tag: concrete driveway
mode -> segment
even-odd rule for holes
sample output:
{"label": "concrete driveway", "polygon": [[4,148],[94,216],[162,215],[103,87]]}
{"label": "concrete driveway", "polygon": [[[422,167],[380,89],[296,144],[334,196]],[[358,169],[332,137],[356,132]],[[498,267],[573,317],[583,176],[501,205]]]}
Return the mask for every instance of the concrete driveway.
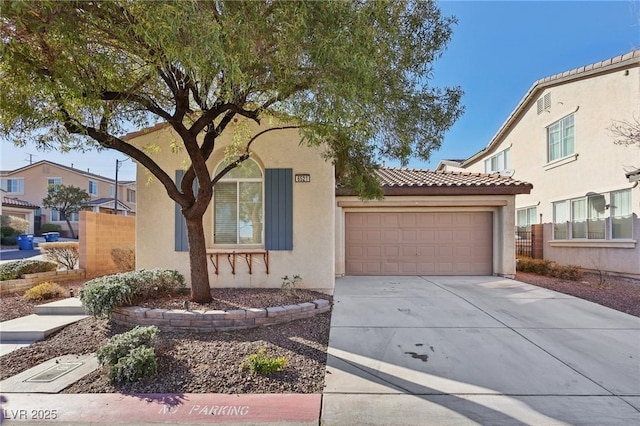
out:
{"label": "concrete driveway", "polygon": [[640,424],[640,319],[590,302],[516,281],[493,277],[344,277],[336,281],[321,423],[325,425],[472,425],[619,425]]}

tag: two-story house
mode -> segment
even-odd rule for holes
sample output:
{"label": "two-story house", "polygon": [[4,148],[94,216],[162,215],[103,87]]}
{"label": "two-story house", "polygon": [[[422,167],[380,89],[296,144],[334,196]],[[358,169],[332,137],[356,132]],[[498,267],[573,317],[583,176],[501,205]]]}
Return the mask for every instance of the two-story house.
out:
{"label": "two-story house", "polygon": [[531,193],[518,196],[516,202],[516,225],[522,228],[539,223],[544,224],[544,258],[564,264],[573,264],[585,268],[640,276],[640,220],[640,191],[638,179],[632,179],[640,166],[640,147],[636,145],[617,145],[611,129],[615,122],[634,122],[640,115],[640,49],[627,54],[544,78],[535,82],[486,147],[463,161],[447,160],[440,163],[438,170],[464,170],[474,172],[499,173],[534,184]]}
{"label": "two-story house", "polygon": [[[5,197],[14,197],[37,206],[42,206],[42,200],[46,197],[48,189],[51,185],[62,185],[78,187],[87,191],[91,198],[86,207],[92,211],[113,214],[116,210],[119,215],[135,215],[136,209],[136,185],[134,181],[125,181],[117,183],[117,209],[114,208],[114,200],[116,196],[116,183],[113,179],[49,161],[44,160],[10,171],[0,171],[1,186]],[[41,225],[45,223],[54,223],[62,226],[63,236],[67,229],[66,223],[57,210],[41,208],[34,216],[33,232],[38,233]],[[79,226],[79,214],[74,214],[71,218],[72,227],[76,233]]]}

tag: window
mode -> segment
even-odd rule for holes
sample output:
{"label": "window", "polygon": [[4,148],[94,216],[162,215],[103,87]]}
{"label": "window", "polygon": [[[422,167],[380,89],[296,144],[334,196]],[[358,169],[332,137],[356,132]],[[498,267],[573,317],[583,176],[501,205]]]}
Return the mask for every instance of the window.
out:
{"label": "window", "polygon": [[[254,245],[263,243],[263,178],[261,169],[254,161],[250,159],[228,173],[214,186],[214,244]],[[216,174],[220,172],[228,163],[224,162],[217,167]]]}
{"label": "window", "polygon": [[568,156],[574,154],[574,115],[572,114],[554,123],[547,128],[548,156],[548,163]]}
{"label": "window", "polygon": [[131,203],[135,203],[136,201],[136,191],[128,189],[127,190],[127,201]]}
{"label": "window", "polygon": [[12,178],[10,179],[1,179],[1,188],[9,194],[13,194],[24,195],[24,178]]}
{"label": "window", "polygon": [[629,239],[633,238],[632,225],[633,219],[631,205],[631,190],[627,188],[627,190],[612,192],[610,199],[611,204],[610,205],[612,228],[612,239],[619,239],[624,238]]}
{"label": "window", "polygon": [[61,185],[62,183],[62,178],[48,178],[47,181],[47,185],[50,186],[54,186]]}
{"label": "window", "polygon": [[485,173],[495,173],[503,171],[510,168],[510,148],[508,148],[485,160]]}
{"label": "window", "polygon": [[[51,222],[54,222],[65,221],[65,220],[59,212],[58,210],[52,208],[51,213]],[[75,212],[71,214],[70,221],[73,222],[78,222],[79,220],[79,212]]]}
{"label": "window", "polygon": [[[627,189],[603,194],[588,194],[587,196],[553,203],[554,239],[581,239],[594,240],[617,239],[629,239],[633,237],[631,202],[631,190]],[[610,205],[606,201],[610,199]]]}
{"label": "window", "polygon": [[94,196],[98,194],[98,182],[90,180],[89,181],[88,188],[88,192],[90,195],[94,195]]}
{"label": "window", "polygon": [[109,190],[109,197],[114,197],[115,195],[115,185],[111,184],[110,183]]}
{"label": "window", "polygon": [[516,216],[518,231],[529,231],[533,224],[537,223],[537,207],[530,207],[517,210],[517,218]]}

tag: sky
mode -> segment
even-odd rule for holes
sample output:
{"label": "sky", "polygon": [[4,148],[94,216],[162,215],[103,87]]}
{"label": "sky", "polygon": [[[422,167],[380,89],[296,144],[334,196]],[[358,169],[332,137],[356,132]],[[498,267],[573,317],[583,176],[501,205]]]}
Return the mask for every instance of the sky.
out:
{"label": "sky", "polygon": [[[409,167],[434,169],[442,159],[465,159],[485,147],[536,80],[565,71],[620,55],[640,47],[640,0],[621,0],[617,1],[494,1],[441,1],[439,4],[443,14],[456,16],[459,22],[454,26],[452,39],[442,57],[435,63],[431,84],[438,87],[460,86],[466,94],[461,98],[466,111],[446,135],[440,150],[433,153],[429,162],[412,160]],[[31,157],[34,162],[46,159],[115,179],[115,161],[127,159],[124,155],[113,151],[92,152],[85,154],[74,153],[42,152],[31,146],[18,148],[2,140],[0,166],[1,170],[10,170],[28,165]],[[135,180],[135,164],[129,159],[119,169],[118,180]],[[388,161],[386,165],[400,165]]]}

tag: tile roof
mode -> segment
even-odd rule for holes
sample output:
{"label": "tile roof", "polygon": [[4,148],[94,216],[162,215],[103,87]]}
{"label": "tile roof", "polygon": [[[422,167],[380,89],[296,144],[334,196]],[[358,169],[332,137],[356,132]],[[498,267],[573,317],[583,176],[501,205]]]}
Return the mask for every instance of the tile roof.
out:
{"label": "tile roof", "polygon": [[41,207],[37,205],[35,205],[27,201],[21,200],[17,198],[5,196],[3,196],[2,199],[2,205],[4,206],[11,207],[15,207],[31,209],[37,209]]}

